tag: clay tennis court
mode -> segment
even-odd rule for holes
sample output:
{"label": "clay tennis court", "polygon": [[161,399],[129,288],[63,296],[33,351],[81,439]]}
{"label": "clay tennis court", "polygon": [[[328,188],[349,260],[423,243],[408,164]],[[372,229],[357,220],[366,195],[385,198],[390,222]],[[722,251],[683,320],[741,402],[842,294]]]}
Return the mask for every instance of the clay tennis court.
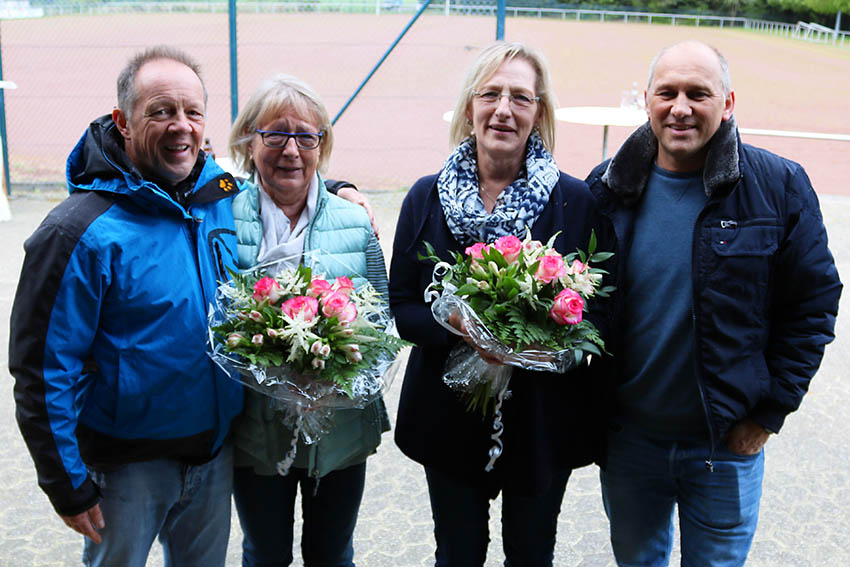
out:
{"label": "clay tennis court", "polygon": [[[114,80],[126,58],[144,46],[167,42],[183,47],[202,61],[210,95],[207,132],[218,155],[225,155],[230,117],[227,14],[127,15],[79,16],[2,22],[3,75],[20,86],[6,94],[12,181],[63,181],[64,159],[92,118],[110,111],[115,101]],[[850,134],[850,49],[821,45],[749,31],[716,28],[508,18],[505,38],[533,43],[548,56],[560,106],[619,106],[621,92],[637,82],[643,90],[650,58],[662,46],[681,39],[698,38],[717,46],[728,57],[738,101],[735,113],[741,127]],[[440,117],[453,107],[464,71],[480,47],[495,39],[495,17],[424,15],[413,27],[337,124],[330,176],[349,179],[366,189],[400,189],[411,185],[418,177],[436,171],[448,153],[448,124]],[[262,77],[281,72],[297,75],[313,85],[324,98],[331,115],[335,115],[412,15],[322,14],[238,14],[240,101],[244,102]],[[850,142],[745,136],[745,140],[803,163],[819,193],[850,194]],[[601,158],[602,128],[559,122],[555,158],[562,169],[582,178]],[[609,152],[614,151],[633,128],[611,126]]]}

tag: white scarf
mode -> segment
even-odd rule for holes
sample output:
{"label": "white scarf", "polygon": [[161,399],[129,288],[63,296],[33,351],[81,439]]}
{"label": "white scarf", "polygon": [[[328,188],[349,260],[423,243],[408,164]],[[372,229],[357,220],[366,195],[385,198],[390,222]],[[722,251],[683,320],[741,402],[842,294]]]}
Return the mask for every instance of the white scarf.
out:
{"label": "white scarf", "polygon": [[294,227],[292,227],[289,219],[266,192],[260,183],[258,183],[259,210],[263,228],[263,236],[257,260],[258,265],[266,266],[270,273],[275,273],[288,268],[294,268],[301,260],[307,227],[315,212],[317,204],[319,179],[315,173],[308,189],[307,200]]}

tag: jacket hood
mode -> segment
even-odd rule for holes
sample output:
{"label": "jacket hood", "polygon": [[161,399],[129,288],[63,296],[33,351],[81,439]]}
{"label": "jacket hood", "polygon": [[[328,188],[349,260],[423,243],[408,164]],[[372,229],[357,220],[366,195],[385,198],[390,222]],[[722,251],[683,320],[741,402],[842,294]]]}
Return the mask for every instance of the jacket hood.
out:
{"label": "jacket hood", "polygon": [[74,189],[84,187],[91,184],[96,178],[103,180],[121,178],[127,173],[131,172],[141,179],[141,176],[129,160],[124,150],[123,141],[110,115],[104,115],[91,123],[89,127],[69,157],[67,165],[67,176],[71,193]]}
{"label": "jacket hood", "polygon": [[136,191],[146,185],[162,190],[170,194],[181,191],[186,192],[196,185],[206,161],[204,152],[200,152],[190,176],[169,192],[154,181],[144,179],[141,173],[130,160],[124,148],[124,140],[110,115],[104,115],[92,122],[69,156],[66,168],[66,176],[70,193],[80,190],[90,190],[126,193]]}
{"label": "jacket hood", "polygon": [[162,209],[187,215],[186,208],[191,205],[228,197],[238,192],[238,184],[232,176],[221,169],[216,162],[200,152],[190,175],[175,187],[166,188],[151,180],[146,180],[130,160],[124,149],[124,141],[110,115],[105,115],[92,122],[69,156],[66,168],[66,174],[69,192],[94,191],[126,196],[147,208]]}
{"label": "jacket hood", "polygon": [[[658,141],[648,121],[628,137],[616,154],[609,162],[606,170],[601,179],[628,207],[634,205],[640,198],[649,178],[658,148]],[[708,143],[708,151],[703,172],[703,178],[706,195],[710,197],[737,181],[741,177],[739,151],[740,142],[736,122],[734,116],[722,123],[717,131]]]}

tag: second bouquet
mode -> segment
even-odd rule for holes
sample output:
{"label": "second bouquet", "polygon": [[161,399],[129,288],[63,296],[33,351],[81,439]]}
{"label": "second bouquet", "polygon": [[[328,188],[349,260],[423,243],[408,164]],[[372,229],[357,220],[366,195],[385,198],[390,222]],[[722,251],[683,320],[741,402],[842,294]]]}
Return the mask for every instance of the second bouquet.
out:
{"label": "second bouquet", "polygon": [[493,445],[487,470],[491,470],[501,451],[500,435],[503,428],[500,409],[503,401],[509,397],[509,383],[513,367],[559,373],[564,373],[590,356],[601,354],[604,342],[595,326],[584,317],[589,299],[595,296],[606,297],[614,288],[601,286],[605,271],[592,266],[611,258],[611,252],[597,252],[595,235],[591,235],[587,252],[577,251],[564,256],[552,247],[556,234],[546,244],[532,239],[529,231],[524,239],[507,235],[489,243],[478,242],[466,248],[464,254],[455,253],[452,263],[441,261],[429,244],[425,243],[426,254],[420,258],[435,261],[433,283],[425,290],[425,300],[430,303],[435,320],[449,330],[466,338],[451,351],[444,370],[443,381],[466,401],[468,411],[480,411],[484,417],[493,415]]}

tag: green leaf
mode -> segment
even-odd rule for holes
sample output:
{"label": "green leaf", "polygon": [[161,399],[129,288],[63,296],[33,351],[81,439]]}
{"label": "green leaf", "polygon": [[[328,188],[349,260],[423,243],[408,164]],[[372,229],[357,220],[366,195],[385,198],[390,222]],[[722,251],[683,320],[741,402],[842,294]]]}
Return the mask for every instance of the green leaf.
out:
{"label": "green leaf", "polygon": [[473,284],[464,284],[457,289],[454,294],[461,297],[469,296],[477,293],[480,291],[477,285]]}
{"label": "green leaf", "polygon": [[588,245],[587,254],[592,257],[596,249],[597,243],[597,238],[594,230],[591,231],[590,239]]}

